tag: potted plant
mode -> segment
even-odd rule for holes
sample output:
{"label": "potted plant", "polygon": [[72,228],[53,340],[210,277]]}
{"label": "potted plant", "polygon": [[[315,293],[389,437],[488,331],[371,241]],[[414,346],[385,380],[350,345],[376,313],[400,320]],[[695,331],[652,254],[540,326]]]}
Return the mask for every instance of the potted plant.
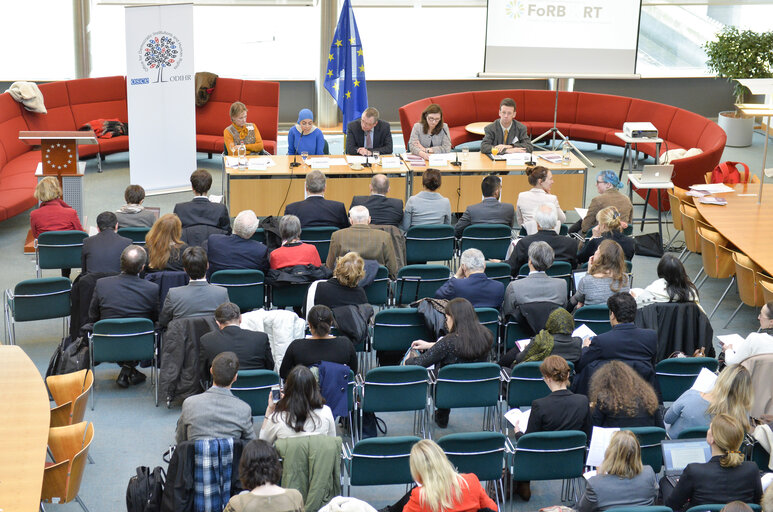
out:
{"label": "potted plant", "polygon": [[[757,33],[750,30],[741,30],[730,25],[717,34],[714,39],[703,44],[708,58],[707,66],[717,77],[730,79],[747,78],[768,78],[773,77],[771,70],[773,63],[773,32]],[[744,118],[738,111],[719,112],[718,123],[727,133],[727,146],[751,146],[754,118]],[[735,103],[742,103],[749,90],[736,81],[734,86]]]}

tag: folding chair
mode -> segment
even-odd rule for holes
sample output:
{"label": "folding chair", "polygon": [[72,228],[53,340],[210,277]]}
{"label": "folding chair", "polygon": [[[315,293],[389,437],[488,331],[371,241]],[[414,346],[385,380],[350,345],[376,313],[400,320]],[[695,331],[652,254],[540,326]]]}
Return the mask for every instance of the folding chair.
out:
{"label": "folding chair", "polygon": [[352,448],[345,444],[343,448],[344,486],[344,495],[350,496],[352,486],[364,486],[402,484],[409,485],[413,483],[409,462],[411,447],[421,439],[414,436],[396,436],[398,437],[371,438],[358,441]]}
{"label": "folding chair", "polygon": [[50,428],[49,433],[48,446],[53,458],[54,463],[44,468],[41,501],[48,503],[67,503],[75,500],[85,512],[89,511],[78,494],[87,460],[88,451],[94,435],[93,423],[81,422],[71,425]]}
{"label": "folding chair", "polygon": [[662,398],[664,402],[673,402],[687,390],[691,387],[701,370],[705,368],[715,373],[718,366],[718,362],[716,358],[702,357],[685,357],[683,358],[671,358],[662,360],[656,364],[655,370],[661,392]]}
{"label": "folding chair", "polygon": [[292,283],[294,284],[270,285],[271,301],[271,305],[279,309],[284,309],[287,307],[303,307],[305,303],[307,291],[311,283]]}
{"label": "folding chair", "polygon": [[407,265],[399,270],[397,277],[394,283],[394,301],[396,305],[412,303],[422,298],[434,296],[435,292],[447,282],[451,276],[451,272],[450,268],[442,265],[426,264],[417,264],[413,265]]}
{"label": "folding chair", "polygon": [[470,248],[475,248],[481,251],[484,255],[485,259],[497,259],[504,260],[512,238],[512,230],[510,226],[498,224],[473,224],[464,229],[460,242],[460,254]]}
{"label": "folding chair", "polygon": [[442,224],[436,225],[421,225],[412,227],[405,233],[406,245],[406,262],[408,265],[420,263],[426,263],[429,261],[451,261],[453,257],[455,237],[453,226]]}
{"label": "folding chair", "polygon": [[94,379],[92,370],[87,369],[60,375],[51,375],[46,378],[46,384],[56,406],[51,409],[50,427],[56,427],[79,423],[83,420],[89,395],[91,394]]}
{"label": "folding chair", "polygon": [[323,263],[327,260],[332,234],[340,228],[332,226],[321,226],[319,227],[307,227],[302,229],[300,239],[303,243],[308,243],[314,245],[319,253],[320,259]]}
{"label": "folding chair", "polygon": [[238,305],[242,313],[255,309],[262,308],[265,303],[265,295],[264,272],[257,270],[253,270],[244,269],[240,270],[222,270],[214,272],[210,279],[211,284],[215,284],[223,287],[227,289],[230,301]]}
{"label": "folding chair", "polygon": [[9,289],[5,289],[4,313],[6,329],[6,341],[11,345],[15,344],[15,322],[22,322],[58,318],[63,318],[63,336],[67,336],[69,319],[71,311],[70,307],[71,283],[69,279],[64,277],[53,277],[20,281],[14,288],[13,292]]}
{"label": "folding chair", "polygon": [[251,369],[237,371],[237,379],[232,386],[231,390],[234,395],[250,405],[252,412],[252,416],[264,416],[266,409],[269,395],[273,386],[278,386],[280,382],[279,375],[274,371],[263,369]]}
{"label": "folding chair", "polygon": [[36,261],[36,276],[41,279],[43,269],[57,269],[80,268],[83,240],[89,236],[86,232],[74,230],[68,231],[52,231],[41,233],[34,242]]}
{"label": "folding chair", "polygon": [[496,262],[486,261],[485,272],[486,276],[491,279],[502,283],[506,288],[511,281],[511,267],[506,262]]}
{"label": "folding chair", "polygon": [[[362,417],[364,412],[414,412],[414,433],[421,433],[422,437],[429,438],[428,419],[428,410],[430,377],[427,370],[423,366],[393,366],[373,368],[367,372],[364,379],[358,375],[356,379],[360,405],[358,415],[360,428],[362,424]],[[363,438],[361,430],[357,439]]]}
{"label": "folding chair", "polygon": [[482,430],[493,430],[499,415],[500,367],[494,363],[460,363],[443,366],[438,372],[433,384],[433,399],[435,407],[441,409],[484,407]]}
{"label": "folding chair", "polygon": [[395,351],[406,352],[414,340],[435,338],[428,331],[425,323],[422,317],[415,308],[394,308],[381,310],[375,315],[372,340],[372,349],[379,351]]}
{"label": "folding chair", "polygon": [[146,242],[146,236],[150,229],[149,227],[122,227],[117,230],[117,234],[124,237],[131,239],[133,244],[138,245],[144,246]]}

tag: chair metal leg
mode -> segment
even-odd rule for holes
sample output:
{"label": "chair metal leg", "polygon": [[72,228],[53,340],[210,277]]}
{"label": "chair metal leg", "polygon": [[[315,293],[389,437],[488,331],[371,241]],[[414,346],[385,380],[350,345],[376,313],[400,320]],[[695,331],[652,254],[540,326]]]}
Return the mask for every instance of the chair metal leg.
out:
{"label": "chair metal leg", "polygon": [[705,268],[702,266],[700,270],[693,280],[693,284],[694,283],[701,277],[704,272]]}
{"label": "chair metal leg", "polygon": [[664,252],[667,252],[672,244],[676,239],[678,236],[680,232],[678,231],[675,232],[675,233],[668,242],[664,249]]}
{"label": "chair metal leg", "polygon": [[733,319],[744,304],[745,303],[741,302],[729,319],[726,323],[723,328],[727,328],[727,327]]}
{"label": "chair metal leg", "polygon": [[84,503],[78,495],[77,496],[76,494],[75,499],[80,506],[81,506],[84,511],[85,512],[89,512],[88,508],[86,507]]}
{"label": "chair metal leg", "polygon": [[701,289],[700,288],[706,281],[709,277],[707,273],[706,275],[704,275],[701,281],[697,283],[695,283],[697,289]]}
{"label": "chair metal leg", "polygon": [[[680,255],[680,259],[682,262],[684,264],[690,256],[691,254],[692,256],[692,252],[688,251],[685,246],[685,248]],[[683,257],[681,256],[684,255]]]}
{"label": "chair metal leg", "polygon": [[718,301],[709,316],[709,321],[712,318],[719,306],[725,298],[731,287],[732,287],[735,282],[735,276],[733,276],[729,284],[726,288]]}

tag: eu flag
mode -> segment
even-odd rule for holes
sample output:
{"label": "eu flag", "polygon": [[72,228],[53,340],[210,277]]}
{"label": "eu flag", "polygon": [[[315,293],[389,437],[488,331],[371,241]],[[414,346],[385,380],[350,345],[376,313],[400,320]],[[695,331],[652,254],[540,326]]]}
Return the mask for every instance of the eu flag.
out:
{"label": "eu flag", "polygon": [[328,61],[324,85],[325,89],[333,96],[343,114],[343,132],[346,133],[348,123],[361,117],[362,113],[368,106],[364,61],[362,46],[350,0],[345,0],[340,15],[328,56]]}

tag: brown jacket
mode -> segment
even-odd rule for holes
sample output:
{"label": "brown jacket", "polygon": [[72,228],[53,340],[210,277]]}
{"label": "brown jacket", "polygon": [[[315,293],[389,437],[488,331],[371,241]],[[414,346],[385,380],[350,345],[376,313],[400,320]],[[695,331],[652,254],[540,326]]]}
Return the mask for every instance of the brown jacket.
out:
{"label": "brown jacket", "polygon": [[582,230],[583,234],[589,230],[597,224],[596,216],[599,211],[609,206],[615,206],[621,215],[621,221],[631,224],[633,209],[631,201],[627,197],[615,188],[612,188],[593,198],[589,206],[587,214],[584,218],[582,224]]}
{"label": "brown jacket", "polygon": [[368,225],[358,224],[349,228],[338,230],[332,234],[330,246],[326,262],[327,268],[334,269],[337,258],[349,252],[356,252],[364,259],[376,260],[378,263],[386,266],[391,277],[395,276],[398,271],[394,249],[390,235],[385,232],[372,228]]}
{"label": "brown jacket", "polygon": [[751,376],[753,392],[753,400],[751,412],[751,416],[755,418],[760,418],[764,415],[769,415],[773,414],[773,387],[770,386],[773,381],[773,354],[760,354],[748,358],[741,362],[741,365],[747,368]]}

